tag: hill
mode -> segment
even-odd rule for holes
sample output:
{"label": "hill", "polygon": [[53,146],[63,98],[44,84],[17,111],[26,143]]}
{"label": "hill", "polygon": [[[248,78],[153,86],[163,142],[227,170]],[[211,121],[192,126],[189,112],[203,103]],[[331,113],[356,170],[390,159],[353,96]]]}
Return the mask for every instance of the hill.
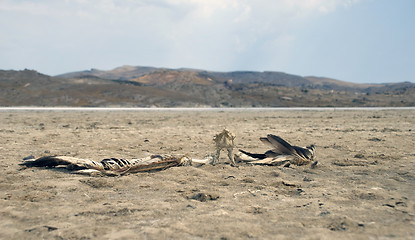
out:
{"label": "hill", "polygon": [[321,77],[305,77],[279,72],[256,72],[252,71],[216,72],[192,69],[173,69],[146,67],[123,66],[109,71],[94,69],[55,76],[48,76],[32,70],[14,71],[8,71],[0,70],[0,106],[113,106],[136,107],[283,107],[325,107],[404,106],[415,106],[415,84],[411,83],[379,84],[358,84]]}
{"label": "hill", "polygon": [[78,78],[82,77],[83,78],[87,77],[92,76],[104,79],[117,80],[127,80],[145,75],[154,71],[158,70],[157,68],[149,67],[137,67],[125,65],[114,69],[109,71],[105,71],[96,69],[74,72],[63,74],[56,76],[62,78]]}

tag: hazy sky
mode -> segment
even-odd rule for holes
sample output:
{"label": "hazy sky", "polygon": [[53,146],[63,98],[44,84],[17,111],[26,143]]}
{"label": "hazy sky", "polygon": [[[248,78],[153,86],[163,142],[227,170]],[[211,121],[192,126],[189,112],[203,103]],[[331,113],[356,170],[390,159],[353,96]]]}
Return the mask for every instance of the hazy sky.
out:
{"label": "hazy sky", "polygon": [[250,70],[261,71],[280,71],[305,76],[323,76],[353,82],[388,82],[415,81],[415,0],[0,0],[0,69],[32,69],[51,75],[93,68],[108,70],[123,65],[177,68],[185,67],[217,71]]}

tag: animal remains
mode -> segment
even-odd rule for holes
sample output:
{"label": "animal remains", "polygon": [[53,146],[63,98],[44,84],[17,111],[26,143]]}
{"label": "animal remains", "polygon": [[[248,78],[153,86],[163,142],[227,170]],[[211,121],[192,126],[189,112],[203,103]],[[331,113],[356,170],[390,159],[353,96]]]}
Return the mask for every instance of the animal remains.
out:
{"label": "animal remains", "polygon": [[216,149],[213,160],[213,166],[219,159],[221,150],[223,149],[227,150],[229,160],[230,160],[232,165],[235,166],[236,164],[234,160],[233,152],[235,135],[225,128],[222,132],[214,136],[214,140]]}
{"label": "animal remains", "polygon": [[[225,128],[221,133],[215,135],[213,139],[215,143],[215,152],[203,159],[194,159],[190,158],[186,155],[152,155],[147,157],[134,159],[109,158],[97,161],[66,156],[49,156],[41,157],[36,159],[32,158],[27,159],[19,165],[30,167],[50,167],[48,168],[63,166],[74,173],[92,175],[100,174],[112,176],[117,175],[123,175],[129,173],[146,172],[150,171],[163,170],[172,167],[179,166],[209,164],[215,165],[219,160],[221,150],[227,150],[227,154],[232,166],[236,166],[235,158],[239,162],[244,162],[252,164],[272,165],[276,166],[291,163],[297,165],[302,165],[310,163],[315,159],[315,149],[314,145],[308,146],[304,148],[291,145],[280,137],[270,134],[265,138],[259,138],[262,142],[274,148],[262,154],[250,153],[242,150],[237,154],[233,154],[235,135]],[[315,161],[312,166],[318,163]]]}
{"label": "animal remains", "polygon": [[102,174],[111,176],[118,175],[123,175],[127,173],[133,173],[151,171],[162,170],[176,166],[183,166],[191,164],[191,159],[186,156],[163,155],[153,155],[148,157],[139,159],[133,159],[129,160],[125,159],[113,158],[104,159],[99,162],[87,159],[83,159],[65,156],[48,156],[39,158],[34,160],[29,159],[19,165],[22,165],[28,167],[49,167],[66,166],[66,169],[73,170],[73,173],[92,175],[97,174]]}
{"label": "animal remains", "polygon": [[110,158],[104,159],[98,162],[93,160],[76,158],[67,156],[47,156],[36,159],[31,158],[26,160],[22,163],[20,165],[28,167],[55,167],[64,166],[73,173],[92,175],[102,174],[111,176],[116,175],[123,175],[129,173],[145,172],[152,171],[163,170],[171,167],[191,165],[215,164],[219,159],[221,149],[226,149],[228,152],[228,156],[234,166],[235,164],[232,153],[233,149],[235,136],[230,131],[225,129],[220,133],[214,136],[215,148],[215,152],[203,159],[192,159],[184,155],[152,155],[148,157],[133,159]]}
{"label": "animal remains", "polygon": [[[250,164],[271,165],[276,166],[288,164],[301,165],[309,164],[314,161],[315,157],[315,146],[313,145],[302,147],[294,146],[290,144],[280,137],[272,134],[268,134],[267,137],[261,137],[260,140],[265,144],[273,148],[262,154],[252,153],[243,150],[239,150],[240,152],[236,157],[238,161],[252,163]],[[311,165],[314,166],[317,164],[317,160]]]}

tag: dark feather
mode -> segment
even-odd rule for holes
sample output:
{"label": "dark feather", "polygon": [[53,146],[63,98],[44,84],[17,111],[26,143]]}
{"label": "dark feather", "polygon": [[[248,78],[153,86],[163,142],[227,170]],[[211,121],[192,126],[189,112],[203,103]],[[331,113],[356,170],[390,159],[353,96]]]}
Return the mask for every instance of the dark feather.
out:
{"label": "dark feather", "polygon": [[267,157],[266,154],[260,154],[250,153],[243,150],[238,150],[241,152],[251,157],[259,159],[265,159]]}
{"label": "dark feather", "polygon": [[261,137],[260,140],[262,142],[266,145],[272,148],[274,148],[274,145],[268,140],[269,139],[265,137]]}
{"label": "dark feather", "polygon": [[272,145],[275,149],[273,149],[276,153],[283,154],[288,154],[286,155],[294,154],[296,153],[293,147],[287,142],[280,137],[275,135],[269,134],[268,133],[267,138]]}
{"label": "dark feather", "polygon": [[28,167],[53,167],[61,165],[70,165],[71,163],[67,161],[65,161],[55,156],[45,156],[47,157],[42,157],[35,160],[24,160],[26,161],[20,164],[20,165]]}

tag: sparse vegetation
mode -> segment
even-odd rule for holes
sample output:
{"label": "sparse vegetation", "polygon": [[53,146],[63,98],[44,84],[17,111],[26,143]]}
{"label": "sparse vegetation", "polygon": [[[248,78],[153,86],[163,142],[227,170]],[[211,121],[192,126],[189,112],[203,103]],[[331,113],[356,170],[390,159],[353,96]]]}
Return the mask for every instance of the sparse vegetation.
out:
{"label": "sparse vegetation", "polygon": [[56,77],[47,76],[31,70],[17,71],[0,71],[0,106],[113,106],[136,107],[279,107],[361,107],[388,106],[415,106],[415,84],[407,82],[394,84],[362,85],[329,79],[312,77],[304,78],[298,76],[274,72],[242,72],[220,73],[192,70],[175,70],[133,67],[123,67],[108,72],[96,70],[68,74]]}

